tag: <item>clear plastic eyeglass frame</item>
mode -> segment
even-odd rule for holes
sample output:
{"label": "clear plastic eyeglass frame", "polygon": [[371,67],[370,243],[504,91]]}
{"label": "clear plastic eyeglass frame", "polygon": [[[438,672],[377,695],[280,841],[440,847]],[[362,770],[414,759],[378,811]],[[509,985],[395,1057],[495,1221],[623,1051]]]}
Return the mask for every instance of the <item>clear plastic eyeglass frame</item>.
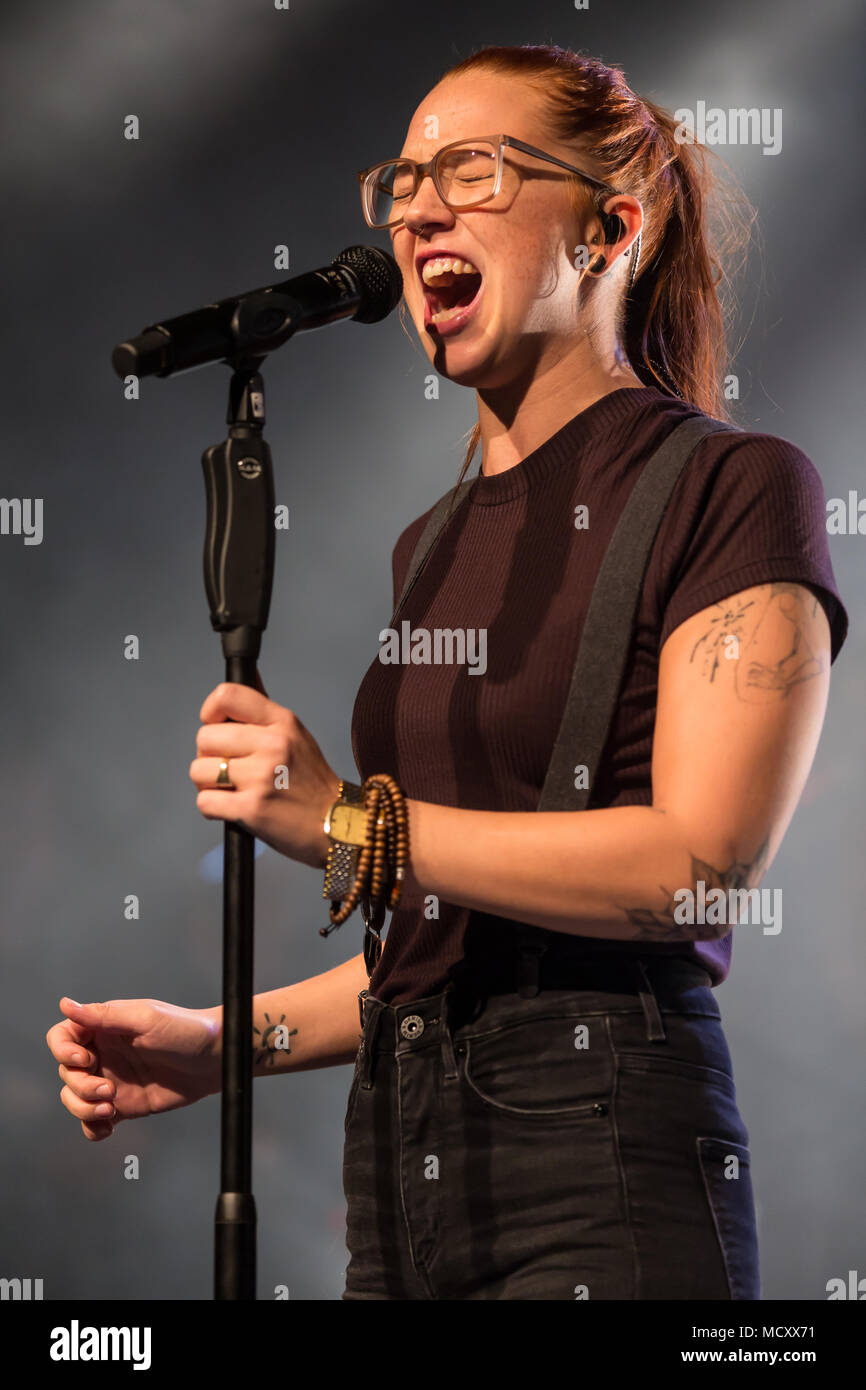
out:
{"label": "clear plastic eyeglass frame", "polygon": [[[500,191],[504,164],[503,153],[507,145],[577,175],[601,192],[616,194],[616,189],[580,168],[514,137],[501,134],[456,141],[441,147],[429,161],[422,163],[402,157],[380,162],[361,171],[357,175],[360,185],[363,215],[369,227],[381,230],[402,223],[402,215],[384,222],[375,220],[373,214],[374,200],[380,171],[404,164],[413,171],[413,187],[406,197],[413,198],[423,178],[429,175],[442,202],[453,211],[463,211],[480,206],[496,197]],[[493,187],[476,200],[453,203],[444,193],[440,179],[440,161],[453,150],[460,148],[470,148],[484,143],[496,148],[496,165]]]}

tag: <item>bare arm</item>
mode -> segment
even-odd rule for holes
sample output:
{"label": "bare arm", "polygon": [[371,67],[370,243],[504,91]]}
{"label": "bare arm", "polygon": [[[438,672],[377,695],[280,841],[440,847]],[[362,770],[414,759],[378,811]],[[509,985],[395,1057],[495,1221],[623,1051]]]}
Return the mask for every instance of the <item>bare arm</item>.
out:
{"label": "bare arm", "polygon": [[653,805],[567,813],[475,812],[409,800],[411,884],[418,891],[461,905],[573,934],[617,939],[690,940],[723,935],[728,926],[678,924],[673,917],[673,894],[700,881],[725,889],[753,886],[770,864],[796,807],[812,763],[823,720],[829,685],[830,629],[822,607],[808,589],[797,584],[773,583],[752,587],[691,617],[671,634],[661,653],[652,769]]}
{"label": "bare arm", "polygon": [[[361,1038],[358,995],[369,983],[363,956],[359,954],[331,970],[298,983],[255,995],[253,1002],[254,1075],[273,1075],[350,1063],[354,1061]],[[213,1056],[220,1056],[222,1035],[222,1005],[200,1011],[213,1023]]]}

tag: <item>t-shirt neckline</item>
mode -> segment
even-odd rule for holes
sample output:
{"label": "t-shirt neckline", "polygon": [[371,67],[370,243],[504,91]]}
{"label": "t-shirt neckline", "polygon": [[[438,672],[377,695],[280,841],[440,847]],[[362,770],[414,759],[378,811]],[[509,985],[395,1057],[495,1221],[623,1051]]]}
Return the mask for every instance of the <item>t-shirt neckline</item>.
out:
{"label": "t-shirt neckline", "polygon": [[652,387],[622,387],[613,390],[576,414],[521,461],[502,472],[488,476],[477,472],[467,498],[471,505],[491,505],[511,500],[523,494],[548,472],[561,466],[565,461],[574,459],[574,454],[589,438],[607,431],[637,409],[654,401],[677,403],[675,399]]}

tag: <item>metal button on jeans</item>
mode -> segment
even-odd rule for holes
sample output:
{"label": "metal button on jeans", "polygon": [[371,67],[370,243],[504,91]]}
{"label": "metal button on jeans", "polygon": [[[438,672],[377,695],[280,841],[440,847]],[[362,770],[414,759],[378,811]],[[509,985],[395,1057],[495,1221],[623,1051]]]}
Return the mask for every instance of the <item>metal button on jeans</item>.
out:
{"label": "metal button on jeans", "polygon": [[410,1015],[403,1019],[400,1026],[400,1030],[403,1037],[408,1040],[412,1040],[421,1036],[425,1027],[423,1019],[419,1016],[415,1015]]}

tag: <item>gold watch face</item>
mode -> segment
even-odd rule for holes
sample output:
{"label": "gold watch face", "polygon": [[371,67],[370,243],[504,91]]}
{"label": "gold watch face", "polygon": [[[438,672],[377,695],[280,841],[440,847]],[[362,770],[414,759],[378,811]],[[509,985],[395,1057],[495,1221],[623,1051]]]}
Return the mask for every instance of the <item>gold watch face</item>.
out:
{"label": "gold watch face", "polygon": [[367,812],[364,807],[352,806],[342,802],[337,802],[331,808],[327,832],[332,838],[344,843],[361,846],[365,843],[366,835]]}

